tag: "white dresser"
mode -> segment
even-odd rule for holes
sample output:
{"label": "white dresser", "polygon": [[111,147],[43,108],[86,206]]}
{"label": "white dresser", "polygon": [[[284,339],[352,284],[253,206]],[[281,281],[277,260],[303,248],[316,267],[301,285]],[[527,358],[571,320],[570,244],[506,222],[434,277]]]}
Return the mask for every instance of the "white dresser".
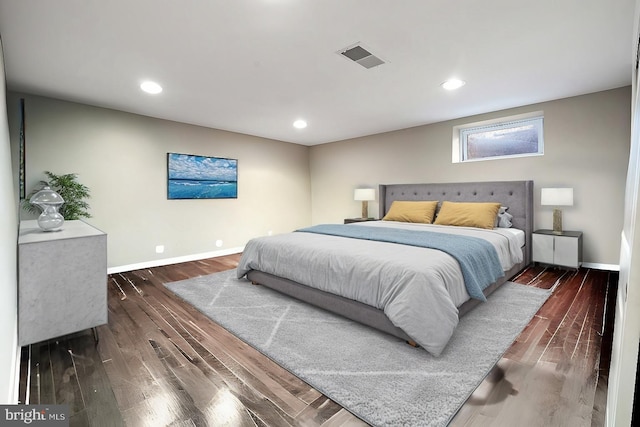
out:
{"label": "white dresser", "polygon": [[26,345],[65,335],[107,323],[107,234],[82,221],[65,221],[61,231],[45,232],[38,227],[36,220],[27,220],[20,223],[18,246],[18,329],[20,346]]}

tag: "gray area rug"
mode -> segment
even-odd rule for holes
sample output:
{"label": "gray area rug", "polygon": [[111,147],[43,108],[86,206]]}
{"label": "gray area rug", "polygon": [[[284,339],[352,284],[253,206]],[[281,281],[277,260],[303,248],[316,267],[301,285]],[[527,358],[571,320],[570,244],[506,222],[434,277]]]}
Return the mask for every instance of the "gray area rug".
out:
{"label": "gray area rug", "polygon": [[219,273],[167,284],[169,289],[234,334],[368,423],[379,426],[443,426],[447,424],[550,295],[547,291],[509,282],[497,290],[486,303],[479,305],[462,318],[452,339],[441,356],[436,358],[419,348],[414,348],[398,339],[278,293],[265,287],[252,285],[245,279],[237,280],[235,269]]}

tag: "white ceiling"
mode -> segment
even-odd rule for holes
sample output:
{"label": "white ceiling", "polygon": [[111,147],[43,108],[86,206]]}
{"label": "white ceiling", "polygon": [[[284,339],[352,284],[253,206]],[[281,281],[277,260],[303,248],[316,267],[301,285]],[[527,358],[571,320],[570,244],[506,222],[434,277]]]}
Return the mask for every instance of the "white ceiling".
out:
{"label": "white ceiling", "polygon": [[[4,47],[7,84],[9,89],[306,145],[319,144],[624,86],[631,84],[634,0],[455,0],[0,0],[0,33]],[[358,42],[387,63],[368,70],[335,52]],[[153,79],[165,87],[160,95],[150,96],[137,88],[143,79]],[[439,84],[454,75],[468,83],[454,93],[443,90]],[[293,129],[292,121],[304,117],[310,125],[304,130]]]}

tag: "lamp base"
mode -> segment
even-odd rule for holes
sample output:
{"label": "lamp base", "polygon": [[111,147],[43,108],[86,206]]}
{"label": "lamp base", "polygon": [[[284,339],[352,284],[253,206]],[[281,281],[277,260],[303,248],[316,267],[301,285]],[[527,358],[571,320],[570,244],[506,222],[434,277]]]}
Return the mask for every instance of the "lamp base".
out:
{"label": "lamp base", "polygon": [[553,214],[553,234],[555,234],[559,235],[563,234],[562,225],[562,211],[559,209],[554,209]]}
{"label": "lamp base", "polygon": [[362,201],[362,218],[368,218],[368,201]]}

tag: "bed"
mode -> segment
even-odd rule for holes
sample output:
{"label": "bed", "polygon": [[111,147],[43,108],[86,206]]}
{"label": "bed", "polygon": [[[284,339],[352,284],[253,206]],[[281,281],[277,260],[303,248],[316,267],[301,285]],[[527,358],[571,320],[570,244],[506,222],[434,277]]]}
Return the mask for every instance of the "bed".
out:
{"label": "bed", "polygon": [[[320,225],[282,235],[255,238],[248,242],[238,266],[237,275],[309,303],[370,326],[422,347],[436,357],[441,353],[455,330],[458,319],[531,262],[531,236],[533,229],[533,181],[500,181],[493,182],[379,185],[380,218],[389,217],[402,203],[428,201],[437,202],[436,225],[415,224],[402,221],[370,221],[346,225]],[[445,218],[452,209],[469,203],[500,205],[500,212],[508,212],[511,227],[483,228],[437,225],[439,218]],[[491,273],[471,271],[463,257],[449,253],[448,249],[423,247],[421,242],[415,242],[416,236],[440,239],[440,234],[447,234],[447,239],[462,239],[454,245],[472,247],[475,242],[493,246],[496,254],[490,261],[472,261],[469,265],[498,264],[501,271],[497,274],[495,265]],[[484,280],[480,288],[469,288],[468,281],[474,282],[476,277]]]}

